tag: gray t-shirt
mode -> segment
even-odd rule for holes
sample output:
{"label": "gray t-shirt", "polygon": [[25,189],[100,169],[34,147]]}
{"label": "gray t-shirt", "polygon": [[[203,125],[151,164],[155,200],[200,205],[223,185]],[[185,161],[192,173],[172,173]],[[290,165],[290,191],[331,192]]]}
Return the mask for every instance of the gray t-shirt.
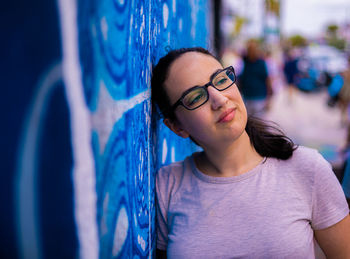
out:
{"label": "gray t-shirt", "polygon": [[269,158],[250,171],[241,175],[232,177],[213,177],[204,174],[197,169],[192,156],[188,157],[184,160],[161,168],[156,176],[157,208],[157,249],[166,250],[168,258],[255,258],[299,258],[315,258],[314,252],[313,231],[326,228],[342,220],[349,212],[348,206],[341,187],[330,166],[317,151],[300,146],[287,161]]}

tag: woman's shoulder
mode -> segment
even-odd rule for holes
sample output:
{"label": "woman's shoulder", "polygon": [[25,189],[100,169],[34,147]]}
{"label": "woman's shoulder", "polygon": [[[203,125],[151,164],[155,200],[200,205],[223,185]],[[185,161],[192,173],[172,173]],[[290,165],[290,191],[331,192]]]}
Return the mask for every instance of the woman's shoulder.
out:
{"label": "woman's shoulder", "polygon": [[180,174],[182,170],[184,165],[183,165],[185,161],[187,158],[185,160],[174,162],[170,164],[166,165],[164,165],[159,169],[157,173],[157,177],[163,177],[161,178],[168,177],[175,175]]}
{"label": "woman's shoulder", "polygon": [[331,170],[331,166],[328,161],[327,162],[321,154],[320,154],[318,150],[311,148],[303,146],[298,146],[298,148],[294,151],[292,156],[288,160],[280,161],[282,163],[286,166],[292,169],[296,172],[302,173],[305,177],[308,173],[311,177],[320,170]]}
{"label": "woman's shoulder", "polygon": [[184,159],[185,160],[174,162],[170,164],[162,166],[158,171],[156,175],[156,178],[157,184],[165,184],[163,183],[171,184],[177,182],[179,182],[183,177],[190,162],[190,160],[192,156],[189,156]]}
{"label": "woman's shoulder", "polygon": [[320,179],[330,179],[334,178],[334,174],[331,166],[316,149],[314,149],[302,146],[298,146],[298,148],[294,151],[292,156],[286,160],[271,159],[270,166],[270,170],[274,172],[276,177],[281,177],[285,183],[288,183],[297,188],[299,192],[304,194],[308,197],[313,194],[311,193],[318,188],[322,188],[322,184],[323,183],[319,184]]}
{"label": "woman's shoulder", "polygon": [[185,177],[185,174],[188,174],[190,169],[190,164],[191,156],[187,156],[184,160],[172,163],[168,165],[162,166],[158,171],[156,175],[156,188],[157,196],[162,198],[163,202],[165,203],[169,201],[171,196],[175,194],[179,189]]}
{"label": "woman's shoulder", "polygon": [[312,162],[310,163],[321,162],[326,162],[322,155],[320,154],[318,150],[311,148],[303,146],[298,146],[296,150],[294,151],[292,156],[291,159],[294,162],[303,163],[307,163]]}

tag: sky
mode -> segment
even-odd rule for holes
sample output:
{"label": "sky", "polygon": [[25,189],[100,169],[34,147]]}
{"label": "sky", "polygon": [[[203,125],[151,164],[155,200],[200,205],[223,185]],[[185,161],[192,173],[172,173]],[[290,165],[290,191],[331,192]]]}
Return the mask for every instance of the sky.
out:
{"label": "sky", "polygon": [[350,22],[350,0],[283,0],[281,9],[282,15],[282,29],[285,34],[289,35],[298,33],[303,35],[316,36],[323,32],[328,24],[334,23],[336,24],[345,23],[346,21]]}
{"label": "sky", "polygon": [[[339,24],[347,21],[350,22],[350,0],[281,0],[281,10],[282,18],[281,22],[282,28],[282,32],[286,35],[301,34],[305,36],[317,37],[319,35],[324,31],[327,25],[333,23]],[[262,31],[263,9],[264,0],[225,0],[223,5],[235,10],[238,13],[249,18],[252,22],[245,29],[245,33],[249,35],[258,35]]]}

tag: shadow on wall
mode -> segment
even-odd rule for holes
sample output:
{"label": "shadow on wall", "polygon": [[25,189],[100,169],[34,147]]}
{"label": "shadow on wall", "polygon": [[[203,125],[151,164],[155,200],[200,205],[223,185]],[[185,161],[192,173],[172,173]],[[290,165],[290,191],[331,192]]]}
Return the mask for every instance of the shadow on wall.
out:
{"label": "shadow on wall", "polygon": [[[171,49],[188,46],[208,46],[209,0],[175,1],[85,1],[57,0],[56,4],[42,0],[37,0],[29,4],[24,1],[9,1],[2,10],[1,16],[3,27],[9,36],[2,44],[3,58],[1,62],[3,71],[9,70],[3,81],[7,90],[2,105],[7,112],[1,134],[6,137],[2,155],[4,168],[1,183],[1,197],[10,197],[1,204],[3,212],[1,216],[1,258],[75,258],[79,255],[85,258],[123,258],[127,257],[144,258],[151,256],[155,247],[154,173],[161,165],[182,159],[189,154],[188,146],[196,147],[187,140],[178,138],[152,116],[150,100],[150,80],[152,64]],[[15,21],[10,29],[5,26],[10,18]]]}

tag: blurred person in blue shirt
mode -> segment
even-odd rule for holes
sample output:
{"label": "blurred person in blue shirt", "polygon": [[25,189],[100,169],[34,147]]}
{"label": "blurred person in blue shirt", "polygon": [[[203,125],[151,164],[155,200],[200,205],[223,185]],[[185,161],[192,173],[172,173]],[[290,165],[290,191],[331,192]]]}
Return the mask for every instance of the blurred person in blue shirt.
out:
{"label": "blurred person in blue shirt", "polygon": [[269,78],[267,66],[265,61],[262,57],[258,42],[252,39],[247,42],[246,56],[245,54],[243,58],[243,63],[244,63],[242,72],[239,77],[239,87],[244,99],[248,113],[248,114],[257,116],[261,116],[269,107],[269,102],[272,95],[272,90],[271,83]]}

